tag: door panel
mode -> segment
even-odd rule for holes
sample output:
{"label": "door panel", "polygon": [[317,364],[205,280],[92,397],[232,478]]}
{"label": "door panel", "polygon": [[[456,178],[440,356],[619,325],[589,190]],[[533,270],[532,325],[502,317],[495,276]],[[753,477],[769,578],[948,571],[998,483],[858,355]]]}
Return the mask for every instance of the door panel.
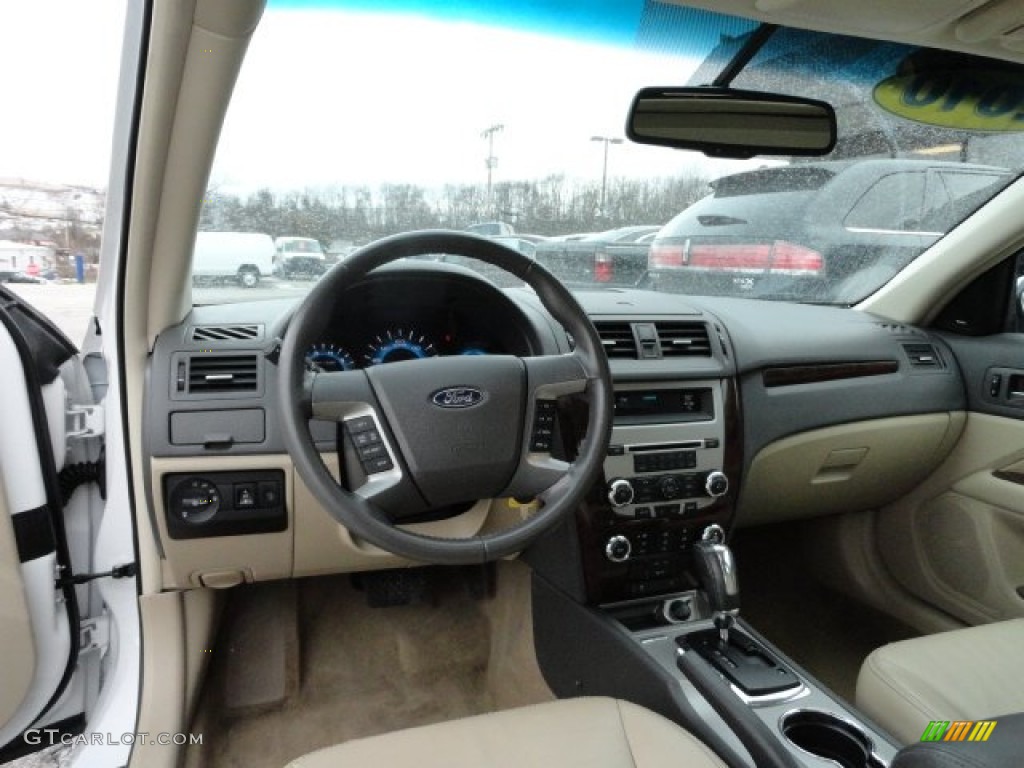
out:
{"label": "door panel", "polygon": [[36,667],[34,639],[26,598],[20,561],[4,487],[0,482],[0,659],[19,659],[19,665],[4,665],[4,685],[0,687],[0,723],[8,723],[14,720],[30,690]]}
{"label": "door panel", "polygon": [[[52,482],[55,478],[54,451],[43,413],[45,397],[34,369],[22,364],[27,357],[27,347],[6,310],[0,307],[0,437],[0,483],[3,497],[0,518],[0,674],[4,682],[0,689],[0,748],[12,741],[49,706],[64,684],[76,643],[74,595],[56,586],[58,570],[58,537],[52,521],[59,512]],[[42,435],[45,442],[41,447],[38,436]]]}
{"label": "door panel", "polygon": [[1004,333],[980,337],[947,333],[942,335],[952,350],[963,375],[969,412],[963,435],[949,457],[932,476],[901,501],[878,512],[877,543],[885,566],[906,589],[932,606],[966,624],[976,624],[1024,616],[1024,395],[1024,333]]}

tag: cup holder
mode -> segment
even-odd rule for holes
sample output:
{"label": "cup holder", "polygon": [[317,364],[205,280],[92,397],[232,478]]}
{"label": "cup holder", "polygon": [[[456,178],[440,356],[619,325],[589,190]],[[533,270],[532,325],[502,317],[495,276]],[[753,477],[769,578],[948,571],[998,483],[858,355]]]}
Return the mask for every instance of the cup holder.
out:
{"label": "cup holder", "polygon": [[872,742],[860,728],[827,712],[812,710],[799,710],[785,715],[780,722],[781,731],[787,740],[800,749],[823,759],[832,761],[842,768],[883,768],[883,764],[872,755]]}

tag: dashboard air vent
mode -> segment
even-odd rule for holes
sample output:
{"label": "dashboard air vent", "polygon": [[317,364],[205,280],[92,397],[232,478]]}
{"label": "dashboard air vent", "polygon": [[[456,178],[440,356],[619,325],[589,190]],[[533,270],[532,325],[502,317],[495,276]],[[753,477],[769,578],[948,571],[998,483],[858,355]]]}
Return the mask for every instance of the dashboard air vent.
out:
{"label": "dashboard air vent", "polygon": [[189,358],[188,375],[188,394],[251,392],[258,390],[258,357],[254,354],[247,355],[194,355]]}
{"label": "dashboard air vent", "polygon": [[630,322],[598,321],[595,325],[603,347],[608,358],[621,358],[636,359],[637,355],[636,344]]}
{"label": "dashboard air vent", "polygon": [[215,341],[241,341],[257,339],[261,334],[261,325],[222,325],[210,326],[197,326],[192,329],[191,340],[200,342]]}
{"label": "dashboard air vent", "polygon": [[940,369],[944,367],[942,359],[933,345],[929,344],[910,343],[902,345],[912,367],[920,369]]}
{"label": "dashboard air vent", "polygon": [[707,326],[701,322],[658,322],[657,327],[663,357],[702,356],[711,356],[711,348]]}

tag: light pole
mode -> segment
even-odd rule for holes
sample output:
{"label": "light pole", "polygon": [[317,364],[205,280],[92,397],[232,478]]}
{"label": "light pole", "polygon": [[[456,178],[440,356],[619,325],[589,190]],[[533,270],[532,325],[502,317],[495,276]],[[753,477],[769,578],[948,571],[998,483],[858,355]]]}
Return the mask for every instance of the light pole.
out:
{"label": "light pole", "polygon": [[591,137],[591,141],[603,143],[603,156],[602,177],[600,203],[600,216],[605,217],[606,190],[607,178],[608,152],[608,148],[610,144],[623,144],[623,138],[600,136],[596,135]]}
{"label": "light pole", "polygon": [[488,155],[485,160],[487,171],[487,204],[490,209],[492,197],[492,178],[493,170],[497,165],[497,158],[494,154],[494,135],[504,129],[504,124],[496,123],[483,130],[480,137],[488,140]]}

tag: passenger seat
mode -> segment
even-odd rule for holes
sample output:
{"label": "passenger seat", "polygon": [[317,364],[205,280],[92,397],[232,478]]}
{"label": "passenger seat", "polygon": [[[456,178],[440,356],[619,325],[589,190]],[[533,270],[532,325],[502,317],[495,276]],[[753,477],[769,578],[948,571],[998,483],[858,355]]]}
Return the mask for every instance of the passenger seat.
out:
{"label": "passenger seat", "polygon": [[919,741],[930,721],[980,720],[1024,711],[1024,619],[1015,619],[892,643],[872,652],[862,665],[857,682],[856,703],[861,710],[905,744]]}

